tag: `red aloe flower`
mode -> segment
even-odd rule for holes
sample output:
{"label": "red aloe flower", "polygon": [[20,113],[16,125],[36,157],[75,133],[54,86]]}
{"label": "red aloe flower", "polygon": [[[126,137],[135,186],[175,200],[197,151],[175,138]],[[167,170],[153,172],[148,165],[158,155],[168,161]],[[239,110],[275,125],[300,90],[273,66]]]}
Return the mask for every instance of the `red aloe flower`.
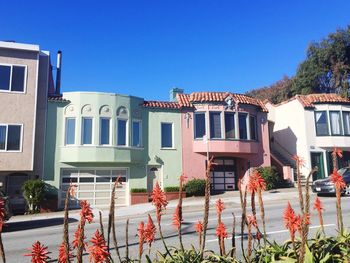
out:
{"label": "red aloe flower", "polygon": [[258,241],[260,241],[262,237],[262,235],[260,231],[257,231],[256,236],[255,236]]}
{"label": "red aloe flower", "polygon": [[32,258],[31,261],[33,263],[46,263],[48,259],[50,259],[51,258],[47,255],[51,253],[52,252],[48,252],[46,247],[43,245],[38,241],[37,241],[31,246],[33,247],[27,250],[30,250],[32,252],[28,254],[23,255],[26,256],[28,256]]}
{"label": "red aloe flower", "polygon": [[145,239],[149,245],[153,242],[155,238],[156,228],[150,215],[148,213],[148,221],[145,230]]}
{"label": "red aloe flower", "polygon": [[343,178],[338,172],[339,171],[333,170],[333,172],[330,177],[331,182],[333,182],[336,188],[337,189],[341,190],[345,188],[346,186],[345,182]]}
{"label": "red aloe flower", "polygon": [[332,154],[333,158],[337,158],[335,157],[339,156],[337,157],[341,158],[343,157],[343,153],[342,149],[335,147],[334,148]]}
{"label": "red aloe flower", "polygon": [[73,258],[73,253],[71,252],[71,248],[69,245],[69,259],[67,259],[67,257],[65,251],[65,244],[63,241],[59,248],[59,252],[58,261],[60,263],[67,263],[67,261],[72,258]]}
{"label": "red aloe flower", "polygon": [[216,210],[218,215],[221,215],[224,209],[225,209],[224,204],[224,202],[220,199],[219,198],[216,202]]}
{"label": "red aloe flower", "polygon": [[0,200],[0,234],[1,234],[3,226],[5,222],[6,211],[5,206],[5,202],[1,197]]}
{"label": "red aloe flower", "polygon": [[254,170],[253,174],[249,177],[249,182],[248,180],[247,188],[249,192],[254,193],[258,191],[260,189],[261,191],[265,191],[266,189],[266,183],[264,179],[259,172],[260,171]]}
{"label": "red aloe flower", "polygon": [[179,229],[183,220],[181,219],[179,206],[178,204],[173,215],[173,226],[177,229]]}
{"label": "red aloe flower", "polygon": [[285,226],[289,231],[291,235],[292,240],[294,240],[295,233],[298,229],[299,225],[298,221],[298,217],[296,215],[289,202],[288,203],[287,208],[285,209],[283,217],[284,217]]}
{"label": "red aloe flower", "polygon": [[304,161],[302,157],[301,159],[301,157],[297,155],[293,155],[292,158],[296,163],[298,167],[302,166],[304,165]]}
{"label": "red aloe flower", "polygon": [[85,200],[84,200],[80,202],[81,210],[80,214],[81,218],[90,223],[93,221],[93,217],[94,217],[92,210],[89,203]]}
{"label": "red aloe flower", "polygon": [[138,234],[137,234],[139,238],[139,258],[141,262],[141,259],[143,251],[143,246],[145,239],[145,228],[144,223],[142,220],[139,225],[137,231],[138,229]]}
{"label": "red aloe flower", "polygon": [[247,219],[248,225],[252,226],[250,227],[254,227],[257,228],[258,227],[256,219],[254,215],[247,215]]}
{"label": "red aloe flower", "polygon": [[225,225],[223,224],[225,223],[220,222],[217,227],[216,229],[216,233],[217,237],[221,238],[219,239],[227,238],[228,236]]}
{"label": "red aloe flower", "polygon": [[109,262],[109,255],[108,248],[106,244],[106,242],[103,237],[99,232],[97,229],[94,235],[94,237],[89,241],[93,244],[88,248],[89,255],[90,254],[89,258],[90,262],[93,261],[94,263],[98,263]]}
{"label": "red aloe flower", "polygon": [[152,203],[156,208],[156,213],[158,222],[160,222],[161,217],[161,213],[164,208],[165,210],[168,203],[166,199],[165,193],[162,191],[158,183],[158,181],[153,189],[151,196],[152,198]]}
{"label": "red aloe flower", "polygon": [[318,197],[316,197],[313,208],[319,212],[317,213],[322,213],[323,209],[324,211],[323,205],[321,201]]}
{"label": "red aloe flower", "polygon": [[203,231],[203,225],[201,221],[198,221],[195,225],[195,231],[199,234],[201,234]]}
{"label": "red aloe flower", "polygon": [[[73,249],[77,248],[78,247],[79,239],[81,233],[81,229],[79,224],[78,227],[75,233],[74,234],[74,238],[72,242]],[[83,238],[84,247],[83,249],[85,250],[87,246],[87,242],[84,242],[84,241],[86,238],[85,234]]]}

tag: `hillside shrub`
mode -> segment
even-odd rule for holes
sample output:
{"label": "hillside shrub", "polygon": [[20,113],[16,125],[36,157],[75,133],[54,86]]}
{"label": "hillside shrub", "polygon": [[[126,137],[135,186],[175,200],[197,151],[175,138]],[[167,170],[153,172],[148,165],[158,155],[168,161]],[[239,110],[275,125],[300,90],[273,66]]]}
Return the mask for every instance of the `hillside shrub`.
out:
{"label": "hillside shrub", "polygon": [[279,177],[277,170],[274,166],[270,166],[268,167],[263,167],[257,168],[257,169],[264,179],[266,183],[266,190],[276,189],[278,186],[280,180]]}
{"label": "hillside shrub", "polygon": [[179,192],[179,187],[177,186],[167,186],[169,187],[165,187],[164,190],[166,192]]}
{"label": "hillside shrub", "polygon": [[203,179],[192,179],[186,183],[186,192],[187,196],[204,196],[205,192],[205,180]]}

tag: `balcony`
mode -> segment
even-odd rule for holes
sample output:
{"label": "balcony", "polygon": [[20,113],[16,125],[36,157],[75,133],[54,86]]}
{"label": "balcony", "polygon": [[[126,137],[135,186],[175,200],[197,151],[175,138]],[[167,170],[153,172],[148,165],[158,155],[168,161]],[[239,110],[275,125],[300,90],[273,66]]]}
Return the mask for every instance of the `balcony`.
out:
{"label": "balcony", "polygon": [[143,162],[144,155],[143,152],[143,148],[120,147],[106,146],[64,146],[60,148],[60,162],[67,163],[80,163],[78,162],[86,163],[90,162],[99,163],[139,163]]}
{"label": "balcony", "polygon": [[[258,153],[259,149],[260,143],[255,141],[230,140],[210,140],[208,141],[209,145],[209,151],[212,153],[245,153],[247,154]],[[193,142],[193,151],[197,153],[206,153],[207,151],[207,145],[204,141],[200,140],[196,140],[194,141]]]}

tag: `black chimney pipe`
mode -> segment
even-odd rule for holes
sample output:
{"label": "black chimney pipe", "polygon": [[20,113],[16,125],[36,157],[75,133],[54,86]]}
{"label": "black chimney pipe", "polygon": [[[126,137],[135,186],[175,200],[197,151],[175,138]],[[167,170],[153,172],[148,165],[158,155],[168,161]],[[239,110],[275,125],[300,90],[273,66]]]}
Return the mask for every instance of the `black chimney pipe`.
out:
{"label": "black chimney pipe", "polygon": [[61,95],[61,90],[60,92],[61,84],[61,71],[62,55],[62,51],[59,50],[57,53],[57,64],[56,81],[56,95]]}

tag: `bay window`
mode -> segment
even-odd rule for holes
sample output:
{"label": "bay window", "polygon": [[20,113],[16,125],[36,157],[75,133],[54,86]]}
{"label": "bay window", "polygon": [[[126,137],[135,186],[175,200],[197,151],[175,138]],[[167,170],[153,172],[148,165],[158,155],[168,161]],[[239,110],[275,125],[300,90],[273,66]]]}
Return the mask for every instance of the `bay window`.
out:
{"label": "bay window", "polygon": [[137,120],[134,120],[132,123],[132,146],[135,147],[141,147],[141,121]]}
{"label": "bay window", "polygon": [[345,112],[344,110],[343,115],[343,123],[344,131],[344,135],[350,135],[350,112]]}
{"label": "bay window", "polygon": [[244,140],[248,139],[247,122],[247,120],[248,114],[244,113],[240,113],[238,114],[239,120],[239,138],[243,140]]}
{"label": "bay window", "polygon": [[203,138],[203,137],[206,133],[206,128],[205,113],[195,113],[194,116],[194,129],[195,139],[198,139]]}
{"label": "bay window", "polygon": [[103,145],[110,145],[110,118],[100,118],[100,144]]}
{"label": "bay window", "polygon": [[234,139],[235,137],[235,114],[232,112],[225,112],[225,138],[228,139]]}
{"label": "bay window", "polygon": [[82,120],[82,144],[84,145],[88,145],[92,144],[92,118],[90,117],[83,117]]}
{"label": "bay window", "polygon": [[75,143],[75,118],[66,118],[66,123],[65,140],[65,144],[68,145],[74,145]]}
{"label": "bay window", "polygon": [[342,133],[342,125],[341,121],[340,112],[338,111],[330,111],[329,113],[330,117],[331,131],[332,135],[341,135]]}
{"label": "bay window", "polygon": [[327,111],[317,111],[316,113],[315,111],[315,116],[316,134],[318,136],[324,136],[329,135],[328,126],[328,122]]}
{"label": "bay window", "polygon": [[120,146],[126,146],[127,144],[127,120],[122,119],[118,119],[117,122],[117,145]]}
{"label": "bay window", "polygon": [[221,131],[221,113],[219,112],[211,112],[209,113],[210,121],[210,138],[218,139],[222,138]]}
{"label": "bay window", "polygon": [[256,117],[252,115],[251,114],[249,118],[250,124],[250,139],[253,140],[257,140],[257,126]]}

